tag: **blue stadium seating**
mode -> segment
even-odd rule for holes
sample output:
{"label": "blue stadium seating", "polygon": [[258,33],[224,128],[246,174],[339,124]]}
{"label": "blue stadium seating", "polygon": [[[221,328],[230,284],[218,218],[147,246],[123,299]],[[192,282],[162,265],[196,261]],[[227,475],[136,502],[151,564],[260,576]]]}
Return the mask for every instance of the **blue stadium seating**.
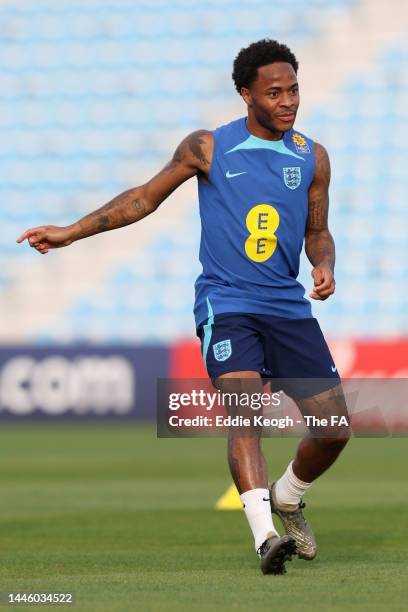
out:
{"label": "blue stadium seating", "polygon": [[[362,336],[387,333],[401,333],[407,327],[407,291],[403,289],[408,279],[407,239],[408,225],[406,213],[403,209],[408,177],[404,169],[407,150],[407,125],[406,102],[408,98],[408,85],[400,76],[408,58],[408,50],[396,45],[383,53],[376,65],[374,74],[351,80],[339,93],[338,106],[343,111],[336,114],[336,109],[318,110],[308,119],[308,128],[318,141],[323,142],[331,153],[333,176],[331,206],[331,226],[337,242],[337,264],[336,275],[339,292],[333,302],[316,306],[315,310],[327,330],[338,324],[338,316],[342,318],[344,332]],[[306,269],[301,277],[307,280]]]}
{"label": "blue stadium seating", "polygon": [[[169,156],[168,140],[174,132],[185,133],[201,126],[209,98],[225,106],[234,94],[229,74],[233,57],[239,48],[251,40],[267,36],[296,41],[298,47],[312,38],[317,28],[312,12],[353,5],[353,0],[293,0],[289,12],[286,0],[264,0],[191,2],[187,0],[121,1],[60,2],[43,1],[22,3],[3,2],[0,6],[3,45],[0,61],[0,98],[1,218],[0,257],[33,258],[31,250],[18,248],[11,239],[24,227],[45,222],[65,224],[88,211],[83,204],[95,189],[105,200],[129,186],[124,168],[138,167],[155,171]],[[402,76],[408,53],[400,44],[384,52],[372,74],[351,79],[339,92],[335,106],[318,109],[304,121],[308,132],[330,150],[333,169],[331,224],[337,243],[338,259],[337,272],[338,296],[314,309],[325,329],[339,328],[344,332],[363,336],[377,329],[382,333],[395,333],[407,328],[407,294],[398,290],[408,279],[408,261],[406,248],[407,216],[403,208],[407,178],[405,167],[408,137],[407,113],[408,81]],[[192,335],[193,282],[200,268],[193,256],[200,236],[196,203],[181,221],[184,241],[176,240],[163,233],[158,248],[147,247],[142,254],[136,251],[103,282],[99,295],[85,294],[69,305],[62,328],[48,330],[48,337],[162,341]],[[310,287],[308,265],[302,265],[301,279]],[[0,273],[0,285],[6,287],[11,275]]]}

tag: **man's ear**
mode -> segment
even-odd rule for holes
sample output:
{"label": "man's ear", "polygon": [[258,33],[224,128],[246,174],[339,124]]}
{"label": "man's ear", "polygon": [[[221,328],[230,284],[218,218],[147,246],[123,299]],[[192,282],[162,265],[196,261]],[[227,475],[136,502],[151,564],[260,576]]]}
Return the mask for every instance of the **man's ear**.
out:
{"label": "man's ear", "polygon": [[252,105],[252,98],[250,92],[248,88],[242,87],[241,90],[241,95],[248,107],[251,107]]}

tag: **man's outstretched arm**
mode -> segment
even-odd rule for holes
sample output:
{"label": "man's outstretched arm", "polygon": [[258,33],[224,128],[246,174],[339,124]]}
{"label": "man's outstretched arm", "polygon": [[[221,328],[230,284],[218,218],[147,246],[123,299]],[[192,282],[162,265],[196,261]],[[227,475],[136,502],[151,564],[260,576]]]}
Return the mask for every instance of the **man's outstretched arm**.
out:
{"label": "man's outstretched arm", "polygon": [[199,130],[186,137],[177,148],[172,158],[160,172],[145,184],[125,191],[103,206],[69,226],[61,227],[47,225],[29,229],[18,238],[17,242],[20,243],[27,239],[30,245],[44,255],[49,249],[58,248],[69,245],[73,242],[98,233],[126,226],[140,220],[155,211],[162,202],[179,186],[190,178],[198,174],[204,175],[208,173],[212,156],[213,140],[211,131]]}
{"label": "man's outstretched arm", "polygon": [[309,197],[308,214],[305,237],[305,251],[313,267],[312,274],[314,285],[310,297],[317,300],[326,300],[335,290],[334,270],[335,260],[335,248],[334,241],[328,227],[329,194],[328,193],[330,181],[330,162],[326,149],[321,145],[315,142],[315,175],[309,190]]}

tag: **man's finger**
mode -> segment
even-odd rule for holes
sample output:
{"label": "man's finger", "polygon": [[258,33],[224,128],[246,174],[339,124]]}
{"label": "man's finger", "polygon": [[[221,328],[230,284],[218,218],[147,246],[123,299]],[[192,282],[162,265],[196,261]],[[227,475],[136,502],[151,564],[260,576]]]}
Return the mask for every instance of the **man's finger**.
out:
{"label": "man's finger", "polygon": [[321,298],[326,298],[333,294],[335,292],[331,290],[326,290],[328,291],[320,292],[313,292]]}
{"label": "man's finger", "polygon": [[329,296],[331,294],[324,296],[322,296],[316,293],[317,292],[312,292],[310,295],[311,298],[315,300],[319,300],[322,301],[326,300]]}
{"label": "man's finger", "polygon": [[22,234],[17,240],[16,242],[19,243],[23,242],[25,239],[29,238],[32,234],[33,230],[28,230]]}
{"label": "man's finger", "polygon": [[328,297],[334,293],[335,289],[334,283],[328,287],[324,289],[316,289],[316,287],[313,288],[312,293],[314,294],[313,297],[316,295],[320,298],[324,298]]}
{"label": "man's finger", "polygon": [[318,285],[315,284],[313,288],[313,290],[319,292],[324,291],[328,289],[333,286],[333,281],[328,279],[322,283]]}
{"label": "man's finger", "polygon": [[36,243],[43,238],[44,234],[44,230],[42,228],[40,229],[31,229],[26,231],[17,241],[19,243],[25,240],[27,238],[31,246],[34,243]]}
{"label": "man's finger", "polygon": [[323,286],[324,285],[322,285],[318,287],[314,286],[313,289],[315,291],[319,293],[326,292],[329,290],[334,290],[335,286],[335,284],[333,281],[328,284]]}

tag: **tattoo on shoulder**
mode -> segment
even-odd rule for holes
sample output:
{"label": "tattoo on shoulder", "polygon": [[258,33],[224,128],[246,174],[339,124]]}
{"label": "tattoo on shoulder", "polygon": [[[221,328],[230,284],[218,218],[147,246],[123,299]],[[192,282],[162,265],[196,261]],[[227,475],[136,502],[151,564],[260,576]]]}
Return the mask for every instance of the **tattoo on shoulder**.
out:
{"label": "tattoo on shoulder", "polygon": [[209,166],[209,162],[206,157],[201,146],[205,144],[204,136],[207,132],[204,130],[200,130],[196,132],[187,137],[187,143],[192,154],[202,163]]}
{"label": "tattoo on shoulder", "polygon": [[315,148],[315,158],[316,172],[323,183],[329,185],[331,173],[330,162],[328,154],[325,148],[321,144],[316,143]]}
{"label": "tattoo on shoulder", "polygon": [[322,229],[327,227],[329,199],[328,191],[330,180],[330,161],[326,149],[321,145],[315,142],[315,175],[309,190],[308,214],[307,229]]}
{"label": "tattoo on shoulder", "polygon": [[165,171],[172,172],[180,162],[181,163],[186,156],[192,154],[196,160],[198,160],[203,166],[209,166],[210,162],[207,158],[203,149],[205,142],[205,136],[209,132],[205,130],[199,130],[194,132],[188,136],[180,143],[176,149],[172,159],[167,165]]}

